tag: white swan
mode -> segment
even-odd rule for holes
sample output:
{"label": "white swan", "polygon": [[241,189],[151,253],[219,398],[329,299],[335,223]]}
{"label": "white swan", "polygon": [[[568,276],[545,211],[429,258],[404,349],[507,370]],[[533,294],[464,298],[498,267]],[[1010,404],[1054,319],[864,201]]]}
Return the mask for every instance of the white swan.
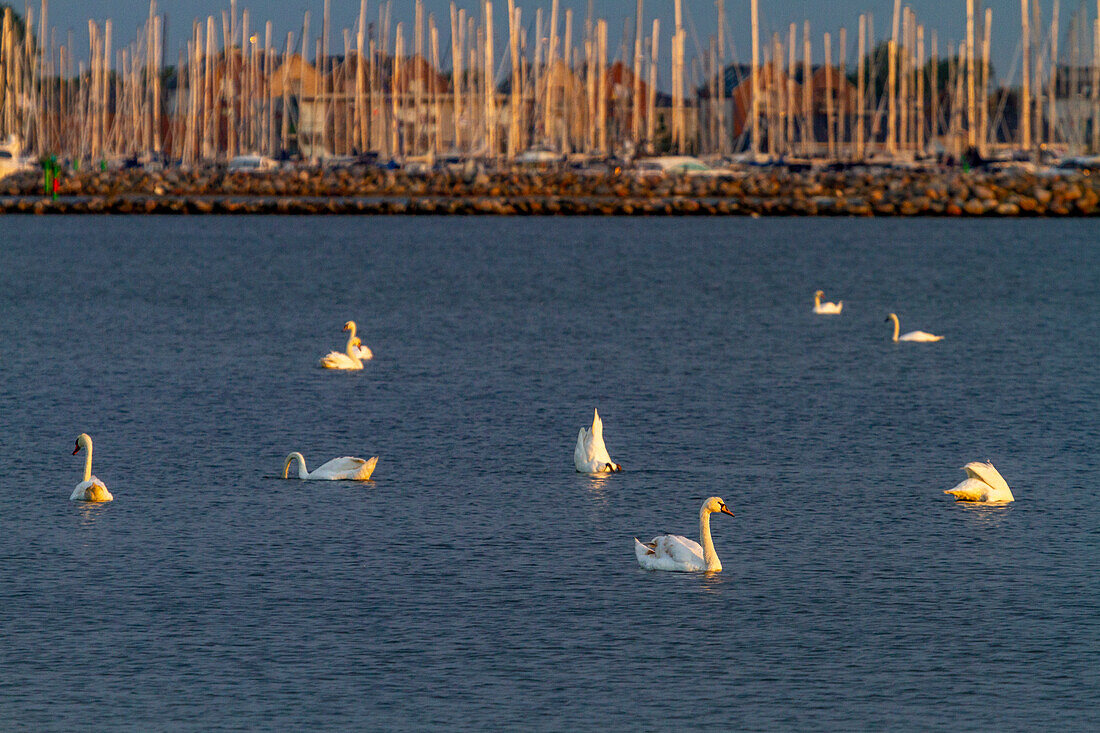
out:
{"label": "white swan", "polygon": [[365,481],[370,479],[378,461],[378,456],[373,457],[368,460],[355,457],[342,457],[333,459],[320,466],[310,473],[307,469],[305,460],[300,452],[292,452],[287,457],[284,466],[283,479],[288,478],[290,465],[296,458],[298,462],[298,478],[305,480],[348,480]]}
{"label": "white swan", "polygon": [[734,516],[720,497],[710,497],[703,504],[699,512],[699,530],[703,546],[683,536],[667,534],[658,536],[648,543],[642,543],[635,537],[635,549],[637,559],[642,569],[685,572],[721,572],[722,565],[716,553],[711,536],[709,517],[711,513],[720,512]]}
{"label": "white swan", "polygon": [[935,342],[943,339],[944,337],[921,331],[917,331],[909,332],[899,337],[900,325],[899,320],[896,314],[890,313],[885,321],[893,321],[894,330],[892,340],[895,342],[901,341],[914,342]]}
{"label": "white swan", "polygon": [[320,362],[325,369],[349,370],[360,370],[364,368],[359,354],[356,333],[356,325],[354,321],[347,321],[344,326],[343,331],[350,331],[345,352],[331,352],[322,358]]}
{"label": "white swan", "polygon": [[358,356],[358,358],[364,361],[368,361],[373,359],[373,353],[369,347],[362,345],[361,338],[360,340],[357,336],[352,338],[353,344],[352,353]]}
{"label": "white swan", "polygon": [[70,497],[70,501],[101,502],[108,502],[113,500],[113,496],[108,490],[103,482],[91,473],[93,449],[93,442],[89,435],[82,433],[77,439],[73,455],[77,454],[83,446],[86,452],[86,456],[83,481],[76,486]]}
{"label": "white swan", "polygon": [[618,472],[622,470],[622,466],[612,461],[607,451],[602,434],[603,428],[602,421],[598,414],[598,410],[594,410],[594,418],[590,429],[580,428],[574,455],[575,466],[577,471],[583,473],[607,473]]}
{"label": "white swan", "polygon": [[843,301],[835,303],[830,302],[822,303],[821,299],[824,295],[823,290],[817,290],[814,295],[814,305],[813,312],[816,314],[841,314],[843,306]]}
{"label": "white swan", "polygon": [[971,462],[962,467],[968,477],[953,488],[943,493],[955,496],[957,501],[996,503],[1005,503],[1015,501],[1011,491],[1004,479],[991,462]]}

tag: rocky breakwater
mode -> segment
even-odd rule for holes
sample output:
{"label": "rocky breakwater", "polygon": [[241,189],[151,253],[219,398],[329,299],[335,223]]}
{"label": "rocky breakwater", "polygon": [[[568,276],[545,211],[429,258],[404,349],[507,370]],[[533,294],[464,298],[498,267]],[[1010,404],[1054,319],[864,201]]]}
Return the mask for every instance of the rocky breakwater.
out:
{"label": "rocky breakwater", "polygon": [[964,171],[957,169],[911,170],[880,168],[852,168],[841,171],[792,172],[782,168],[753,168],[718,176],[642,177],[629,171],[613,174],[567,170],[539,171],[503,168],[486,172],[441,171],[418,174],[362,166],[342,169],[292,169],[258,173],[230,173],[215,167],[188,170],[174,168],[153,172],[137,169],[101,172],[64,173],[55,199],[43,196],[43,181],[39,174],[23,173],[0,180],[0,213],[126,213],[229,214],[282,213],[305,214],[695,215],[976,216],[1088,216],[1100,214],[1100,177],[1074,171]]}

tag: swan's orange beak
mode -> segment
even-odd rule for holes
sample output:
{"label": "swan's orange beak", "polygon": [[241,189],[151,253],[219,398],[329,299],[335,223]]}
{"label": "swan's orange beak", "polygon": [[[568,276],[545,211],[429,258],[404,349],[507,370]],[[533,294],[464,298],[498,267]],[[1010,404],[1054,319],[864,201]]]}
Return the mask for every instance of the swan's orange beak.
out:
{"label": "swan's orange beak", "polygon": [[72,454],[72,455],[76,455],[80,450],[80,446],[81,445],[77,444]]}
{"label": "swan's orange beak", "polygon": [[736,516],[725,506],[724,506],[719,510],[723,513],[727,514],[732,517],[732,516]]}

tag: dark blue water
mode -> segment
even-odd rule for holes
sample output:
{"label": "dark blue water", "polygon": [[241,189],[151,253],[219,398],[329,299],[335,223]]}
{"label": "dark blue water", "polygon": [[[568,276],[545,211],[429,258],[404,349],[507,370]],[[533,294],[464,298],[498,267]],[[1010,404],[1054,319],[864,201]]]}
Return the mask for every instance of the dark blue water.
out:
{"label": "dark blue water", "polygon": [[[0,728],[33,730],[193,728],[718,729],[1094,730],[1100,698],[1100,419],[1100,259],[1093,222],[644,219],[270,218],[5,218],[0,229],[0,553]],[[697,508],[708,495],[723,496],[737,516],[713,518],[715,542],[726,571],[710,576],[640,571],[631,540],[667,531],[697,536]],[[336,455],[382,456],[372,483],[281,481],[283,457],[300,449],[313,466]],[[941,493],[963,478],[962,464],[990,458],[1017,495],[1012,506],[965,508]],[[573,472],[573,444],[598,406],[609,451],[626,472],[598,481]],[[114,503],[90,506],[67,501],[84,463],[69,453],[84,430],[95,438],[95,472],[115,494]],[[344,343],[341,325],[352,317],[377,357],[360,373],[325,372],[316,360]],[[946,334],[939,344],[891,344],[887,312],[898,312],[902,327]],[[812,291],[846,303],[841,318],[811,316]]]}

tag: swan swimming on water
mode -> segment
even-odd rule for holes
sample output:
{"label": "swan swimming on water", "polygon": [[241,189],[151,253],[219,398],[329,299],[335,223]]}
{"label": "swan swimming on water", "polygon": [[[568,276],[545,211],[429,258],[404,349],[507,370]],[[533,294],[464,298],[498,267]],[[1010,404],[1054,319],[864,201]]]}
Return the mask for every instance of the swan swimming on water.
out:
{"label": "swan swimming on water", "polygon": [[899,337],[900,325],[899,320],[896,314],[890,313],[885,320],[893,322],[894,331],[892,340],[895,342],[901,341],[914,342],[935,342],[943,339],[944,337],[921,331],[915,331],[909,332]]}
{"label": "swan swimming on water", "polygon": [[77,454],[84,447],[86,455],[83,481],[76,486],[70,497],[70,501],[101,502],[108,502],[113,500],[113,496],[108,490],[103,482],[91,473],[93,446],[92,440],[88,434],[82,433],[77,439],[73,455]]}
{"label": "swan swimming on water", "polygon": [[325,369],[347,370],[359,370],[363,369],[360,353],[359,341],[356,335],[356,322],[348,320],[345,324],[343,330],[350,332],[345,352],[331,352],[322,358],[320,362]]}
{"label": "swan swimming on water", "polygon": [[962,467],[968,477],[953,488],[943,493],[955,496],[956,501],[992,503],[1004,503],[1013,502],[1014,498],[1009,487],[1004,479],[991,462],[971,462]]}
{"label": "swan swimming on water", "polygon": [[821,299],[824,295],[824,291],[819,290],[814,293],[814,305],[813,312],[816,314],[828,314],[830,315],[841,314],[843,306],[842,301],[836,303],[828,302],[822,303]]}
{"label": "swan swimming on water", "polygon": [[591,429],[580,428],[574,455],[575,466],[577,471],[583,473],[607,473],[618,472],[622,470],[622,466],[612,461],[607,451],[603,438],[603,423],[595,408]]}
{"label": "swan swimming on water", "polygon": [[353,346],[352,353],[358,356],[358,358],[364,361],[368,361],[373,359],[373,353],[369,347],[362,345],[361,339],[356,336],[353,339]]}
{"label": "swan swimming on water", "polygon": [[310,473],[307,469],[305,460],[301,452],[292,452],[287,457],[284,465],[283,478],[289,478],[289,469],[292,462],[298,459],[298,478],[304,480],[348,480],[365,481],[370,479],[378,461],[378,456],[373,457],[368,460],[355,457],[342,457],[333,459],[323,464]]}
{"label": "swan swimming on water", "polygon": [[722,565],[716,553],[711,536],[709,516],[713,513],[719,512],[734,516],[720,497],[709,497],[703,504],[699,512],[699,529],[702,545],[682,536],[669,534],[659,535],[649,542],[644,543],[635,538],[636,558],[643,569],[684,572],[721,572]]}

